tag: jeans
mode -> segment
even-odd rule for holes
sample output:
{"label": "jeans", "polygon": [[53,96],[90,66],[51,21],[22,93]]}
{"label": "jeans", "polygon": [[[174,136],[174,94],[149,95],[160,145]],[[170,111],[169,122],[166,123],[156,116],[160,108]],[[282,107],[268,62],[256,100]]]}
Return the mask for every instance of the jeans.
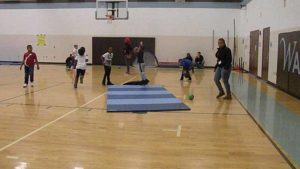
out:
{"label": "jeans", "polygon": [[222,78],[226,91],[227,95],[230,95],[231,93],[231,91],[229,81],[230,76],[231,72],[231,68],[230,68],[227,70],[223,68],[219,67],[217,67],[215,73],[214,79],[216,86],[217,86],[220,93],[224,93],[224,91],[220,81]]}
{"label": "jeans", "polygon": [[110,81],[111,67],[112,66],[108,66],[104,65],[104,72],[105,70],[104,76],[102,82],[102,84],[105,84],[107,78],[107,82],[110,83],[112,83]]}
{"label": "jeans", "polygon": [[200,62],[196,62],[195,65],[198,69],[203,69],[204,67],[204,61]]}
{"label": "jeans", "polygon": [[139,63],[138,67],[139,69],[140,75],[142,80],[146,80],[147,79],[145,73],[145,64],[143,63]]}
{"label": "jeans", "polygon": [[27,84],[28,84],[29,78],[30,76],[30,82],[33,83],[34,79],[34,67],[31,67],[25,66],[24,70],[25,72],[25,78],[24,83]]}

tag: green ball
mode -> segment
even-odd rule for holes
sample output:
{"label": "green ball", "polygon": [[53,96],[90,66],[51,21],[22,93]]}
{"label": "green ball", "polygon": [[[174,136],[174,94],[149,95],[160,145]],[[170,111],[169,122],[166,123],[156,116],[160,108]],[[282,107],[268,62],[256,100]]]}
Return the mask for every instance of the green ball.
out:
{"label": "green ball", "polygon": [[193,100],[194,99],[194,95],[193,94],[189,94],[188,97],[189,100]]}

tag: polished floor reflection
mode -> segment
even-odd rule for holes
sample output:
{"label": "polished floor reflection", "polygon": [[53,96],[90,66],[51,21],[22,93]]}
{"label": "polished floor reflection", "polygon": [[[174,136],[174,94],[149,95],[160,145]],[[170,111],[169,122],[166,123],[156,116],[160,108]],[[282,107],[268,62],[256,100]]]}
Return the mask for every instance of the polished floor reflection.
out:
{"label": "polished floor reflection", "polygon": [[[237,98],[254,118],[258,123],[267,133],[271,138],[277,145],[295,164],[295,165],[300,164],[300,116],[299,112],[300,108],[300,101],[292,97],[281,91],[276,89],[269,85],[264,82],[260,81],[253,77],[248,75],[235,73],[232,77],[232,88],[234,93]],[[273,96],[274,91],[278,97]],[[281,101],[284,99],[286,101]]]}
{"label": "polished floor reflection", "polygon": [[[180,69],[147,68],[147,74],[152,84],[160,84],[190,107],[192,111],[172,112],[122,113],[106,113],[106,87],[99,85],[104,69],[100,66],[89,66],[84,82],[75,91],[72,86],[72,73],[65,70],[63,65],[42,65],[40,71],[36,71],[36,82],[34,88],[22,89],[23,72],[19,71],[17,66],[0,66],[1,75],[0,88],[0,169],[100,169],[203,169],[239,169],[243,168],[256,169],[276,168],[280,169],[291,168],[288,164],[244,109],[238,100],[226,101],[215,99],[217,91],[213,83],[213,70],[196,70],[191,83],[179,81]],[[283,94],[276,94],[278,90],[255,86],[269,96],[290,107],[290,112],[297,112],[299,102]],[[257,90],[249,83],[258,83],[246,75],[241,79],[237,74],[232,77],[234,91],[245,91]],[[125,69],[114,67],[112,71],[112,79],[114,83],[121,84],[127,81],[139,79],[138,74],[124,75]],[[185,95],[192,91],[196,98],[192,101],[186,99]],[[275,128],[277,136],[281,137],[285,135]],[[263,119],[270,116],[256,114]],[[239,88],[245,84],[249,84],[247,88]],[[280,119],[287,118],[282,112]],[[275,124],[267,122],[267,125],[275,126]],[[277,119],[273,121],[285,123]],[[295,128],[295,135],[299,134]],[[292,103],[286,100],[293,100]]]}

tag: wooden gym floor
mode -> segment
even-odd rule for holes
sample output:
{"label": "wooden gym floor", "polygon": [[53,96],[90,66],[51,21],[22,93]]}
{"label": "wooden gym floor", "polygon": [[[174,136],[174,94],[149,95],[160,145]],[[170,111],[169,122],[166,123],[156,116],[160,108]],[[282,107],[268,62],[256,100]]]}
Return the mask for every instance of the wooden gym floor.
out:
{"label": "wooden gym floor", "polygon": [[[19,71],[17,66],[0,66],[1,75],[0,84],[0,169],[222,169],[265,169],[272,168],[282,169],[291,168],[237,100],[227,101],[214,99],[218,92],[213,82],[213,70],[196,70],[192,83],[179,81],[180,69],[147,69],[147,74],[152,84],[161,84],[191,107],[192,111],[178,112],[149,112],[145,114],[123,113],[106,113],[106,88],[100,85],[103,72],[103,68],[99,66],[89,66],[83,85],[79,85],[77,91],[72,88],[72,74],[66,71],[63,65],[41,65],[41,70],[36,72],[36,78],[35,88],[22,89],[23,71]],[[112,71],[112,81],[118,85],[131,80],[138,80],[139,76],[135,73],[129,76],[124,75],[124,68],[119,69],[115,66]],[[184,95],[193,90],[195,101],[186,100]]]}

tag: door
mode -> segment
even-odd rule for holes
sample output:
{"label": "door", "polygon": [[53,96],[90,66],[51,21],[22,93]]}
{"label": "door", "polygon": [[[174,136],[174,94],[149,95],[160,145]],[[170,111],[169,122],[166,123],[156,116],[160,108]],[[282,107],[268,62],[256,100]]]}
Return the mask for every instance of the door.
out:
{"label": "door", "polygon": [[269,52],[270,36],[270,27],[266,28],[264,28],[263,33],[263,41],[262,58],[262,79],[266,81],[268,81],[268,77],[269,63]]}
{"label": "door", "polygon": [[259,41],[259,30],[255,30],[257,31],[252,31],[250,34],[250,73],[256,76],[257,76],[258,62],[258,57]]}
{"label": "door", "polygon": [[[114,57],[113,61],[113,65],[125,65],[125,59],[123,55],[124,43],[124,37],[93,37],[92,40],[93,54],[92,58],[92,63],[96,65],[102,64],[102,60],[101,56],[105,53],[106,53],[108,48],[111,47],[113,48]],[[152,53],[154,56],[155,54],[155,38],[151,38],[136,37],[132,38],[131,37],[132,45],[133,47],[138,45],[140,41],[143,41],[145,46],[145,50]]]}

